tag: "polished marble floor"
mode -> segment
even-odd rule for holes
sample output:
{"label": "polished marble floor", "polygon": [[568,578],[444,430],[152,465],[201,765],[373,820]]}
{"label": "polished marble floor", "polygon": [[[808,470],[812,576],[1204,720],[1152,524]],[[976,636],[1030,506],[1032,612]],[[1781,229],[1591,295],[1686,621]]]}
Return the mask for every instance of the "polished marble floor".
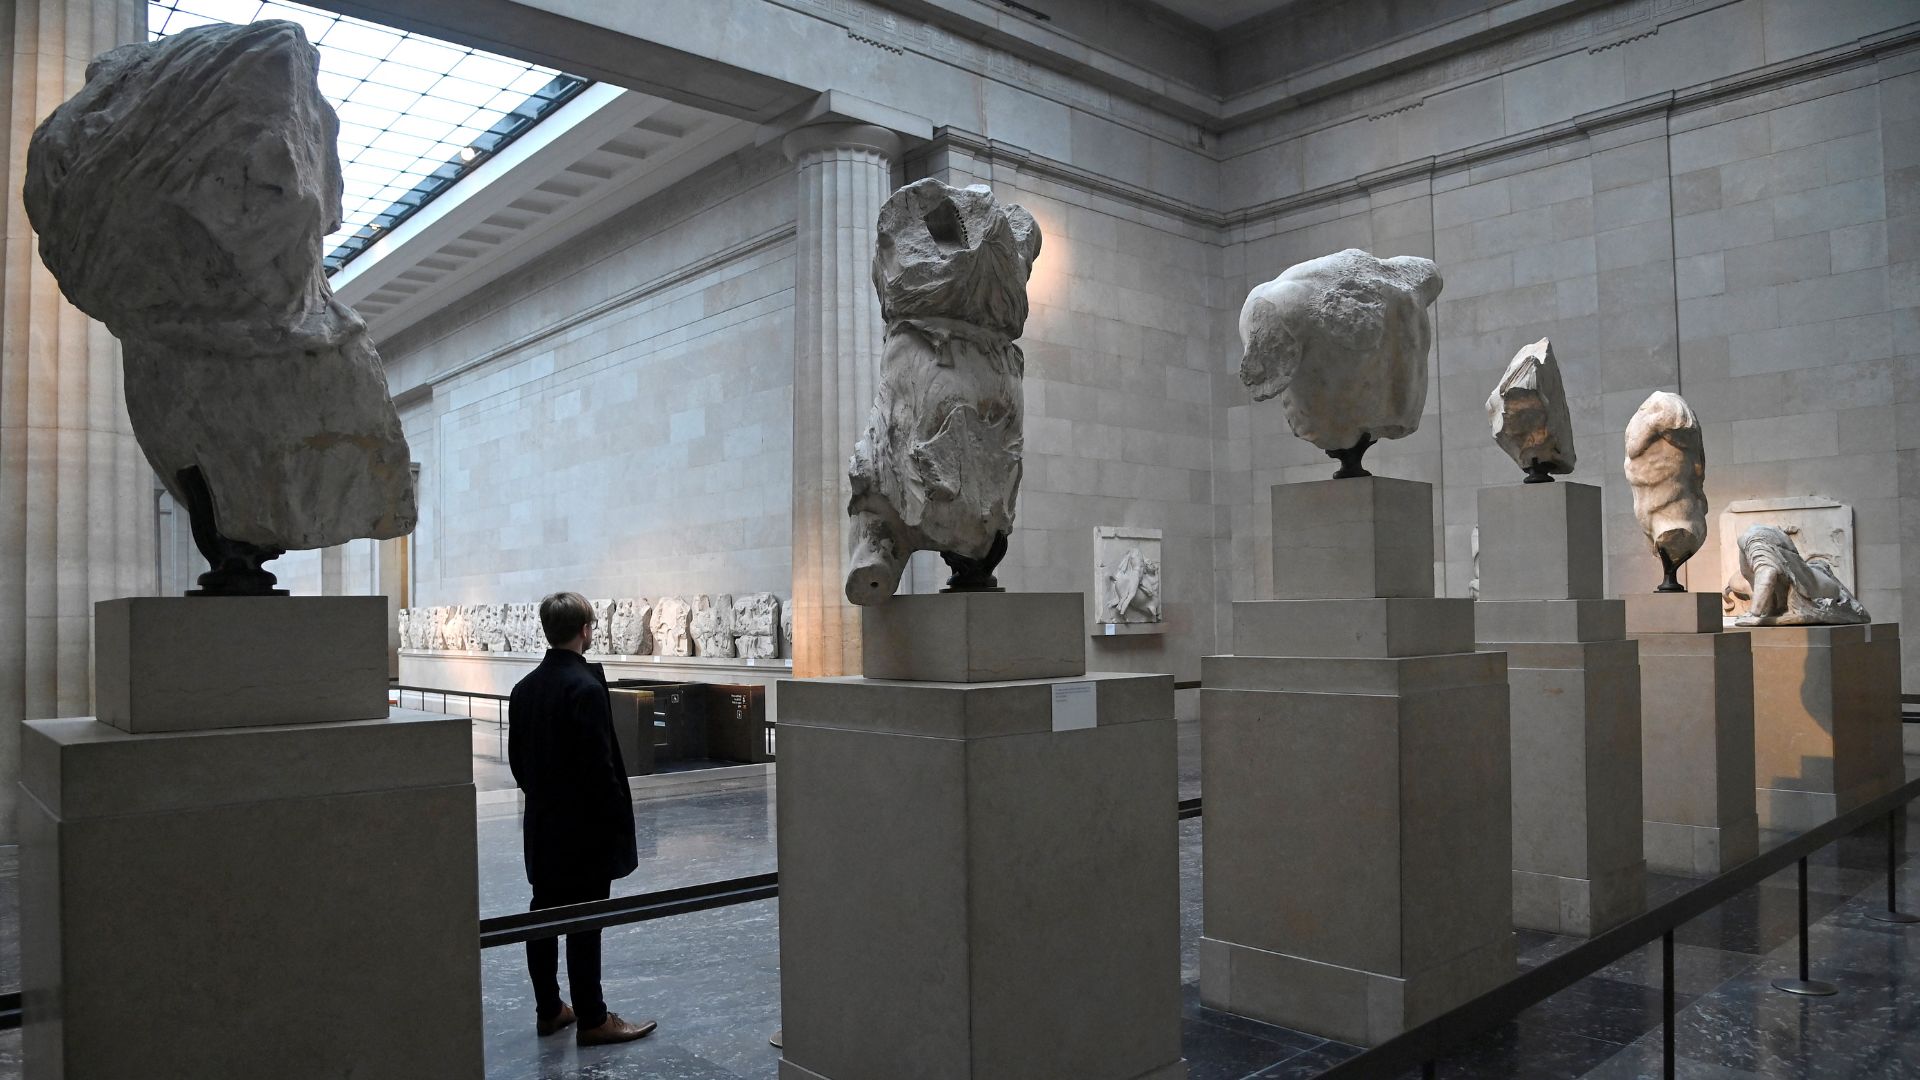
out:
{"label": "polished marble floor", "polygon": [[[1864,918],[1883,898],[1884,833],[1875,830],[1830,848],[1813,860],[1810,897],[1815,974],[1842,987],[1836,998],[1798,999],[1769,989],[1770,980],[1791,971],[1795,955],[1795,893],[1790,872],[1683,926],[1676,951],[1680,1077],[1700,1080],[1767,1078],[1920,1078],[1920,928],[1903,929]],[[778,902],[767,901],[609,930],[605,935],[606,985],[610,1006],[628,1016],[660,1019],[657,1035],[630,1046],[580,1050],[566,1036],[536,1038],[520,947],[483,953],[488,1080],[774,1079],[778,1057],[765,1039],[778,1025]],[[1441,1063],[1442,1077],[1620,1080],[1659,1075],[1659,959],[1657,946],[1643,949],[1539,1005]],[[636,782],[634,804],[641,849],[641,870],[618,884],[618,893],[635,893],[775,869],[774,777],[767,768],[751,766],[700,774],[659,776]],[[1183,1033],[1191,1080],[1303,1080],[1358,1052],[1352,1047],[1206,1009],[1195,1000],[1196,947],[1200,924],[1200,821],[1181,822]],[[529,896],[521,870],[516,793],[496,788],[479,795],[480,887],[483,916],[522,910]],[[17,932],[12,851],[0,848],[0,976],[17,985]],[[1538,964],[1578,943],[1552,934],[1517,933],[1522,965]],[[1181,797],[1198,795],[1198,730],[1182,725]],[[0,1080],[20,1076],[18,1030],[0,1032]],[[1656,904],[1691,887],[1687,879],[1655,876],[1648,887]],[[1902,907],[1920,912],[1920,861],[1902,881]],[[1908,828],[1906,852],[1920,851],[1920,830]]]}
{"label": "polished marble floor", "polygon": [[[1771,990],[1769,982],[1793,970],[1797,897],[1790,872],[1683,926],[1676,947],[1679,1076],[1699,1080],[1758,1078],[1920,1078],[1920,928],[1904,929],[1864,918],[1883,898],[1884,832],[1873,831],[1826,850],[1812,862],[1809,899],[1816,974],[1843,988],[1833,999],[1799,999]],[[614,1010],[661,1020],[658,1034],[632,1046],[579,1050],[566,1037],[536,1038],[519,949],[492,950],[484,957],[489,1078],[721,1080],[776,1077],[778,1056],[765,1039],[778,1026],[777,903],[769,901],[613,930],[605,934],[606,992]],[[1440,1064],[1441,1077],[1621,1080],[1659,1075],[1660,965],[1656,946],[1640,950],[1528,1011]],[[622,887],[640,891],[773,868],[772,779],[765,776],[729,780],[718,792],[692,788],[635,803],[643,838],[642,869]],[[1198,1003],[1194,986],[1200,917],[1200,821],[1181,825],[1183,1033],[1191,1080],[1303,1080],[1358,1052],[1356,1048],[1206,1009]],[[484,911],[495,914],[523,901],[525,886],[506,880],[518,866],[508,814],[482,827]],[[1577,944],[1574,939],[1522,931],[1515,936],[1522,965],[1535,965]],[[1182,797],[1198,794],[1197,733],[1188,725],[1181,738]],[[1689,879],[1655,875],[1649,897],[1656,904],[1691,887]],[[1920,911],[1920,881],[1903,874],[1903,907]],[[1920,833],[1907,830],[1907,851],[1920,850]]]}

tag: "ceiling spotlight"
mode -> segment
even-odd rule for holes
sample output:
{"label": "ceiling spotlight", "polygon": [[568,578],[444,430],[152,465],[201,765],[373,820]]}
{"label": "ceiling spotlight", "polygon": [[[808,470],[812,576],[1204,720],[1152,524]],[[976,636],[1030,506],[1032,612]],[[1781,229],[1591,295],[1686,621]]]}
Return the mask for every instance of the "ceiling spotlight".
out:
{"label": "ceiling spotlight", "polygon": [[480,152],[473,146],[465,146],[459,152],[460,160],[465,163],[471,163],[480,156]]}

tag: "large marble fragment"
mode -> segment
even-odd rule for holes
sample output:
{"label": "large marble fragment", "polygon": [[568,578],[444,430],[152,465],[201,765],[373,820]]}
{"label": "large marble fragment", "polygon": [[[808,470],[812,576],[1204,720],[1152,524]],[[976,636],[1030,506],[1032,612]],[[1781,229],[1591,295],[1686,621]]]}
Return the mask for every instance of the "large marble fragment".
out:
{"label": "large marble fragment", "polygon": [[1551,482],[1553,475],[1573,473],[1576,461],[1572,422],[1559,367],[1549,340],[1544,338],[1525,347],[1516,354],[1485,403],[1494,441],[1528,474],[1526,483]]}
{"label": "large marble fragment", "polygon": [[662,596],[654,606],[651,619],[650,631],[653,642],[653,654],[663,656],[689,656],[693,654],[690,628],[691,606],[685,598],[678,596]]}
{"label": "large marble fragment", "polygon": [[476,651],[503,652],[507,651],[504,623],[504,606],[499,604],[476,604],[469,607],[470,631],[470,647]]}
{"label": "large marble fragment", "polygon": [[411,611],[406,608],[398,609],[396,618],[397,648],[404,650],[412,648],[411,639]]}
{"label": "large marble fragment", "polygon": [[586,651],[588,655],[603,655],[610,652],[609,641],[611,626],[612,599],[589,600],[593,615],[595,627]]}
{"label": "large marble fragment", "polygon": [[437,606],[429,609],[430,622],[429,629],[423,648],[436,651],[448,650],[450,612],[445,606]]}
{"label": "large marble fragment", "polygon": [[779,600],[773,593],[761,592],[742,595],[734,600],[732,620],[735,654],[741,658],[760,659],[772,659],[778,656],[781,613]]}
{"label": "large marble fragment", "polygon": [[793,657],[794,633],[794,616],[792,599],[788,597],[780,600],[780,655],[789,658]]}
{"label": "large marble fragment", "polygon": [[126,403],[137,441],[166,488],[190,511],[196,543],[214,568],[200,579],[203,592],[272,592],[273,576],[259,565],[286,550],[320,548],[363,537],[388,538],[411,532],[418,514],[408,452],[381,364],[360,317],[336,300],[324,276],[322,242],[341,220],[342,178],[335,145],[339,123],[316,85],[318,54],[292,21],[209,25],[112,50],[92,60],[82,89],[39,125],[28,149],[23,198],[44,262],[75,306],[103,322],[122,343]]}
{"label": "large marble fragment", "polygon": [[1728,585],[1727,594],[1742,594],[1749,598],[1747,611],[1735,620],[1735,625],[1745,626],[1858,624],[1871,622],[1868,612],[1841,580],[1832,565],[1821,556],[1804,557],[1787,533],[1774,525],[1755,524],[1740,536],[1739,581]]}
{"label": "large marble fragment", "polygon": [[930,178],[898,189],[881,207],[872,273],[887,329],[882,365],[866,432],[857,445],[849,467],[853,537],[845,594],[855,604],[875,604],[893,595],[908,557],[917,550],[938,550],[953,571],[950,588],[990,588],[1013,521],[1022,470],[1023,356],[1016,343],[1027,317],[1027,275],[1041,248],[1041,232],[1029,213],[1017,205],[999,205],[986,186],[955,188]]}
{"label": "large marble fragment", "polygon": [[617,655],[646,655],[650,653],[649,620],[652,606],[646,598],[616,599],[611,606],[609,641],[608,645],[611,652]]}
{"label": "large marble fragment", "polygon": [[452,651],[467,651],[470,647],[469,641],[470,623],[468,609],[464,604],[448,607],[443,632],[443,648]]}
{"label": "large marble fragment", "polygon": [[1418,429],[1426,395],[1431,329],[1427,309],[1442,291],[1443,281],[1433,261],[1408,255],[1382,260],[1360,249],[1349,249],[1298,264],[1249,292],[1240,317],[1243,357],[1239,375],[1258,401],[1278,396],[1292,432],[1342,462],[1336,478],[1371,475],[1359,464],[1367,448],[1378,440],[1402,438]]}
{"label": "large marble fragment", "polygon": [[1704,492],[1704,445],[1698,419],[1680,395],[1657,390],[1647,398],[1629,422],[1625,435],[1625,475],[1632,489],[1635,518],[1660,558],[1665,575],[1659,591],[1685,591],[1676,576],[1678,568],[1699,549],[1706,536],[1707,503]]}
{"label": "large marble fragment", "polygon": [[1100,525],[1094,531],[1097,623],[1156,623],[1162,621],[1161,576],[1162,532],[1157,529]]}
{"label": "large marble fragment", "polygon": [[729,594],[708,595],[700,594],[693,599],[689,628],[694,647],[694,656],[733,657],[735,653],[733,622],[734,598]]}

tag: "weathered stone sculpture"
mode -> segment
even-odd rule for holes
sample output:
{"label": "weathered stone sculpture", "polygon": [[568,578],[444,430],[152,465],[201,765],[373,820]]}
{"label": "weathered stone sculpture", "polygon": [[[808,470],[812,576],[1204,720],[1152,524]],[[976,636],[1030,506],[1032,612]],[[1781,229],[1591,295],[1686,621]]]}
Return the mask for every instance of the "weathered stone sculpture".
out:
{"label": "weathered stone sculpture", "polygon": [[953,572],[947,587],[954,590],[994,588],[993,570],[1005,554],[1022,472],[1024,358],[1017,344],[1028,312],[1026,288],[1030,267],[1040,251],[1042,234],[1029,213],[1017,205],[1000,206],[986,186],[955,188],[929,178],[896,190],[881,208],[872,274],[887,327],[885,350],[868,427],[850,462],[853,547],[845,592],[854,604],[875,604],[893,595],[908,557],[916,550],[938,550]]}
{"label": "weathered stone sculpture", "polygon": [[1292,432],[1341,462],[1336,479],[1370,475],[1360,464],[1365,451],[1377,440],[1402,438],[1418,428],[1425,400],[1431,331],[1427,310],[1442,291],[1443,281],[1433,261],[1409,255],[1381,260],[1360,249],[1350,249],[1295,265],[1249,293],[1239,320],[1244,353],[1239,375],[1258,401],[1278,396]]}
{"label": "weathered stone sculpture", "polygon": [[[1739,539],[1740,563],[1738,574],[1750,600],[1747,611],[1734,621],[1738,626],[1831,625],[1870,623],[1868,613],[1824,559],[1803,557],[1789,536],[1777,526],[1753,525]],[[1727,591],[1736,591],[1731,582]]]}
{"label": "weathered stone sculpture", "polygon": [[794,629],[793,603],[791,597],[780,599],[780,656],[793,657]]}
{"label": "weathered stone sculpture", "polygon": [[611,630],[611,609],[614,601],[602,599],[590,601],[595,623],[594,631],[587,649],[588,655],[603,655],[610,652],[609,641]]}
{"label": "weathered stone sculpture", "polygon": [[659,599],[653,608],[651,627],[654,655],[667,656],[692,656],[692,641],[690,635],[691,606],[685,598],[677,596],[664,596]]}
{"label": "weathered stone sculpture", "polygon": [[1676,577],[1678,568],[1699,549],[1706,536],[1707,502],[1704,493],[1704,447],[1699,422],[1687,403],[1678,395],[1660,390],[1650,395],[1630,420],[1625,435],[1625,473],[1633,492],[1635,517],[1660,558],[1665,575],[1658,592],[1686,591]]}
{"label": "weathered stone sculpture", "polygon": [[646,598],[614,600],[611,607],[608,649],[615,655],[646,655],[650,650],[648,628],[651,606]]}
{"label": "weathered stone sculpture", "polygon": [[449,608],[444,627],[444,648],[451,651],[465,651],[470,649],[470,626],[469,611],[467,605],[457,605]]}
{"label": "weathered stone sculpture", "polygon": [[538,603],[526,602],[511,605],[510,625],[512,626],[511,651],[522,653],[543,654],[549,647],[539,620]]}
{"label": "weathered stone sculpture", "polygon": [[1127,550],[1102,584],[1100,621],[1105,623],[1156,622],[1161,620],[1160,567],[1158,560],[1149,559],[1137,545]]}
{"label": "weathered stone sculpture", "polygon": [[1486,408],[1494,441],[1528,474],[1525,483],[1552,482],[1553,475],[1573,473],[1576,460],[1572,423],[1561,375],[1549,339],[1544,338],[1519,350],[1488,398]]}
{"label": "weathered stone sculpture", "polygon": [[470,607],[470,648],[478,651],[505,652],[507,648],[503,618],[504,614],[503,605],[495,604],[477,604]]}
{"label": "weathered stone sculpture", "polygon": [[694,656],[733,657],[735,653],[733,624],[734,598],[729,594],[708,595],[701,594],[694,597],[689,627],[694,646]]}
{"label": "weathered stone sculpture", "polygon": [[773,593],[761,592],[742,595],[736,599],[733,606],[732,625],[735,642],[735,654],[741,658],[772,659],[778,655],[781,614],[779,599]]}
{"label": "weathered stone sculpture", "polygon": [[136,439],[163,483],[190,513],[195,541],[213,568],[200,578],[200,593],[253,594],[279,592],[262,564],[289,549],[321,548],[363,537],[390,538],[410,532],[418,515],[408,453],[380,362],[359,316],[333,298],[322,265],[322,241],[341,221],[342,180],[335,144],[339,123],[316,85],[318,54],[291,21],[209,26],[105,52],[88,66],[86,85],[42,123],[30,142],[23,197],[44,261],[73,305],[104,323],[122,343],[126,402]]}

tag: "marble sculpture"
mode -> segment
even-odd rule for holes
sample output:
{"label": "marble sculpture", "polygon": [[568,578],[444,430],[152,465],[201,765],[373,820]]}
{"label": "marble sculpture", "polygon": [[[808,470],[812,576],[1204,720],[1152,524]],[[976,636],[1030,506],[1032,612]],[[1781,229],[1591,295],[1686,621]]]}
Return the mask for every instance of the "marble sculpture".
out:
{"label": "marble sculpture", "polygon": [[470,647],[476,651],[505,652],[507,648],[503,619],[503,604],[477,604],[470,607]]}
{"label": "marble sculpture", "polygon": [[993,571],[1005,553],[1022,473],[1023,356],[1016,343],[1028,314],[1027,275],[1041,248],[1041,233],[1029,212],[1016,205],[999,205],[985,186],[958,188],[927,178],[895,191],[881,207],[872,273],[886,327],[884,353],[868,426],[849,463],[853,536],[845,593],[852,604],[879,604],[894,593],[909,555],[918,550],[938,550],[953,572],[949,589],[993,588]]}
{"label": "marble sculpture", "polygon": [[648,655],[651,651],[649,628],[651,603],[645,598],[614,600],[611,610],[610,650],[617,655]]}
{"label": "marble sculpture", "polygon": [[780,599],[780,655],[788,657],[793,657],[794,625],[793,603],[791,597]]}
{"label": "marble sculpture", "polygon": [[734,598],[729,594],[699,594],[693,600],[689,629],[694,644],[694,656],[733,657],[735,653],[733,620]]}
{"label": "marble sculpture", "polygon": [[1278,396],[1291,430],[1341,463],[1336,479],[1370,475],[1360,464],[1365,451],[1378,440],[1402,438],[1418,429],[1427,391],[1431,329],[1427,310],[1443,289],[1443,280],[1432,260],[1407,255],[1382,260],[1360,249],[1350,249],[1298,264],[1249,292],[1239,320],[1244,353],[1239,374],[1257,401]]}
{"label": "marble sculpture", "polygon": [[740,595],[733,604],[732,623],[736,655],[742,658],[771,659],[778,656],[781,615],[779,599],[771,593],[760,592]]}
{"label": "marble sculpture", "polygon": [[656,656],[689,656],[693,654],[690,628],[691,606],[685,598],[677,596],[662,596],[653,608],[650,630]]}
{"label": "marble sculpture", "polygon": [[339,122],[317,87],[318,54],[292,21],[241,26],[214,24],[111,50],[89,63],[84,87],[40,124],[29,145],[22,198],[44,262],[74,306],[103,322],[122,344],[125,396],[134,436],[161,480],[190,515],[194,540],[212,567],[196,591],[206,594],[284,594],[261,564],[287,551],[408,534],[418,517],[409,455],[381,364],[361,318],[333,297],[322,263],[322,241],[341,221],[342,176],[335,146]]}
{"label": "marble sculpture", "polygon": [[397,631],[398,648],[403,650],[412,648],[412,641],[410,620],[411,614],[410,609],[402,608],[397,611],[396,627]]}
{"label": "marble sculpture", "polygon": [[1573,473],[1576,460],[1572,423],[1561,375],[1549,339],[1544,338],[1519,350],[1485,403],[1494,441],[1527,473],[1526,483],[1552,482],[1553,475]]}
{"label": "marble sculpture", "polygon": [[1150,560],[1137,546],[1128,549],[1102,584],[1100,621],[1106,623],[1157,622],[1161,620],[1160,565],[1157,560]]}
{"label": "marble sculpture", "polygon": [[1787,533],[1776,526],[1760,524],[1749,527],[1739,540],[1740,559],[1738,572],[1746,595],[1750,598],[1747,611],[1735,620],[1735,625],[1746,626],[1859,624],[1870,622],[1870,616],[1827,561],[1819,556],[1803,557]]}
{"label": "marble sculpture", "polygon": [[606,655],[609,651],[609,635],[611,631],[611,599],[589,600],[592,610],[595,624],[593,634],[587,649],[587,655]]}
{"label": "marble sculpture", "polygon": [[1660,558],[1665,576],[1657,591],[1667,592],[1686,591],[1676,577],[1678,568],[1699,549],[1705,538],[1707,503],[1704,492],[1704,447],[1698,419],[1680,395],[1657,390],[1647,398],[1629,422],[1625,435],[1625,474],[1632,489],[1635,518]]}

